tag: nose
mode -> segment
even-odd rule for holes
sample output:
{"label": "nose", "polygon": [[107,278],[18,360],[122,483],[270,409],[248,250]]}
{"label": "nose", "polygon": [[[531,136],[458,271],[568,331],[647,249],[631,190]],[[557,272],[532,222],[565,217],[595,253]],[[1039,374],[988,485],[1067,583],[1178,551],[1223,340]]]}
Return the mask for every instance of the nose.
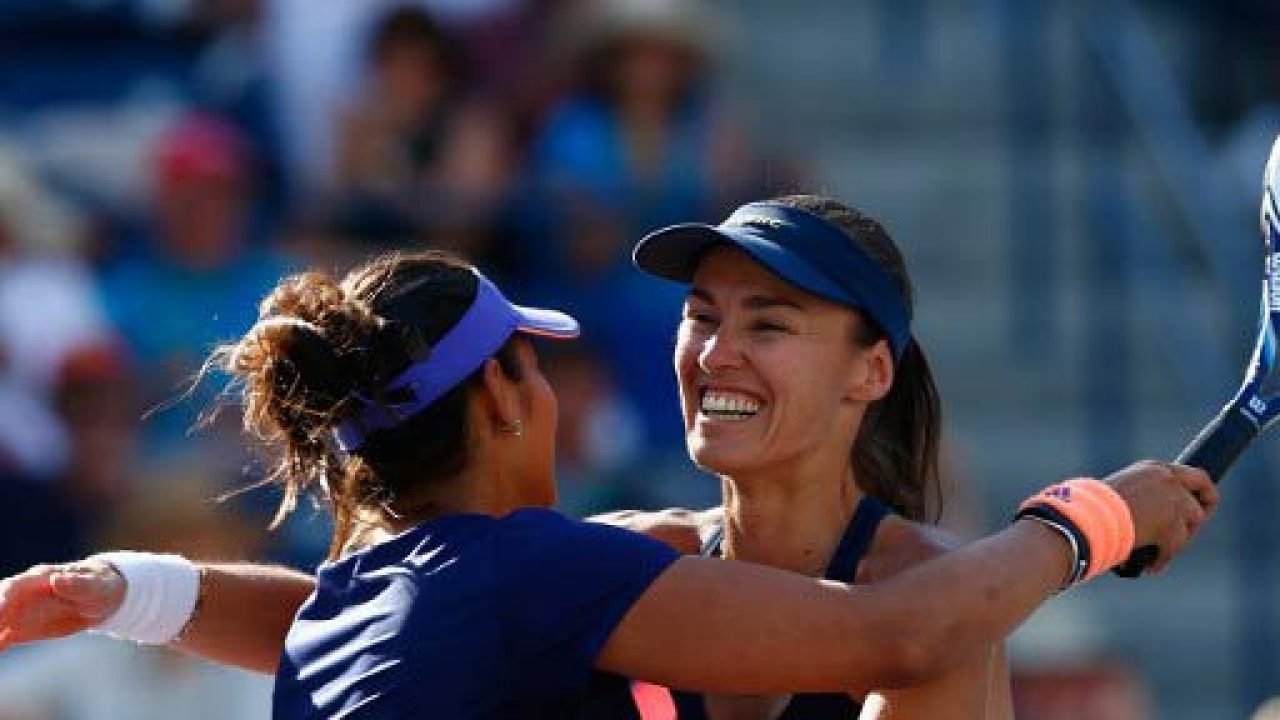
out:
{"label": "nose", "polygon": [[741,360],[741,350],[737,342],[723,325],[716,332],[708,336],[704,342],[698,357],[699,365],[704,372],[711,374],[721,370],[739,365]]}

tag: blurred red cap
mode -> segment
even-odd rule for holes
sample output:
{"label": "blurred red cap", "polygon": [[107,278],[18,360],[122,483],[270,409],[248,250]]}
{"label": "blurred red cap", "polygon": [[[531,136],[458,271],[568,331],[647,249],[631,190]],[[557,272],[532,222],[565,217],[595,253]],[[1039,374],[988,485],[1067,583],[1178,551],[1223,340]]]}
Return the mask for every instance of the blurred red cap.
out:
{"label": "blurred red cap", "polygon": [[111,383],[118,381],[126,377],[129,371],[128,353],[121,343],[114,339],[104,338],[96,341],[83,343],[67,352],[60,363],[57,375],[58,385],[62,387]]}
{"label": "blurred red cap", "polygon": [[161,183],[169,183],[205,179],[238,179],[246,172],[249,156],[248,149],[241,131],[228,121],[213,115],[198,113],[181,119],[161,136],[157,144],[154,159],[155,172]]}

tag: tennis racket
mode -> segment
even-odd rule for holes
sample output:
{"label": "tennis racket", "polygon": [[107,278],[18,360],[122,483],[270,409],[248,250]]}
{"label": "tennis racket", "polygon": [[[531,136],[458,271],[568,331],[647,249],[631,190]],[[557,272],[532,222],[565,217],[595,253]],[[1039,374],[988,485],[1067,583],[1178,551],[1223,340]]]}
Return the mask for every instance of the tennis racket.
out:
{"label": "tennis racket", "polygon": [[[1280,374],[1276,367],[1278,335],[1280,331],[1280,206],[1276,197],[1280,189],[1280,135],[1273,145],[1264,173],[1260,220],[1264,248],[1264,265],[1258,334],[1253,354],[1243,382],[1235,396],[1178,456],[1176,462],[1204,469],[1215,483],[1219,482],[1253,440],[1280,417]],[[1135,550],[1114,572],[1123,577],[1137,577],[1157,559],[1158,549],[1154,546],[1143,546]]]}

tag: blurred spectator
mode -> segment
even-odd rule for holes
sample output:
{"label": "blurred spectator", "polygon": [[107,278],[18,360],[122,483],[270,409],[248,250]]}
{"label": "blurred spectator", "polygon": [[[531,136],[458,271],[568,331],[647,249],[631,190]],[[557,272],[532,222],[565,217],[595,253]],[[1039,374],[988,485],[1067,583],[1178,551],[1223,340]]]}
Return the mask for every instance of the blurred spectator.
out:
{"label": "blurred spectator", "polygon": [[68,561],[85,555],[96,547],[95,540],[114,510],[130,497],[138,426],[131,377],[119,347],[113,344],[82,346],[62,359],[52,395],[67,441],[66,467],[56,477],[42,480],[0,474],[0,505],[6,509],[7,519],[0,528],[0,576],[8,575],[38,563]]}
{"label": "blurred spectator", "polygon": [[368,38],[380,20],[400,8],[414,8],[430,13],[450,37],[463,84],[488,98],[504,98],[524,94],[533,83],[539,54],[536,45],[547,0],[362,0],[358,2],[315,2],[311,0],[263,0],[263,26],[279,116],[289,131],[285,139],[288,163],[299,185],[312,191],[328,183],[334,175],[335,109],[357,93],[365,81]]}
{"label": "blurred spectator", "polygon": [[1013,688],[1015,715],[1020,720],[1075,720],[1079,718],[1094,720],[1146,720],[1153,717],[1150,701],[1142,684],[1129,668],[1121,664],[1100,662],[1095,664],[1078,667],[1037,670],[1022,670],[1015,674]]}
{"label": "blurred spectator", "polygon": [[[123,720],[229,718],[269,718],[272,680],[266,677],[197,661],[168,648],[138,646],[92,635],[81,635],[0,656],[0,720]],[[104,539],[109,546],[181,553],[191,557],[241,559],[256,557],[262,536],[262,519],[238,516],[233,505],[213,502],[223,484],[206,468],[188,466],[184,471],[171,469],[160,478],[144,481],[145,489],[120,511]]]}
{"label": "blurred spectator", "polygon": [[112,335],[89,274],[80,259],[85,237],[83,224],[76,211],[40,183],[13,150],[0,145],[0,469],[7,464],[20,474],[33,477],[51,477],[63,471],[67,450],[64,432],[49,406],[49,393],[57,378],[57,371],[67,354],[79,346],[100,342]]}
{"label": "blurred spectator", "polygon": [[358,236],[420,238],[447,247],[488,267],[495,264],[493,245],[515,162],[511,134],[504,116],[469,94],[461,72],[453,39],[422,9],[405,5],[380,18],[369,36],[365,55],[367,79],[360,94],[341,111],[336,142],[336,200],[344,210],[343,225]]}
{"label": "blurred spectator", "polygon": [[108,308],[139,365],[145,409],[155,410],[146,426],[148,453],[163,453],[184,437],[217,390],[217,382],[208,382],[177,402],[214,343],[242,334],[254,322],[256,303],[286,269],[282,260],[260,244],[250,242],[247,224],[251,186],[251,160],[239,132],[226,121],[210,115],[191,115],[180,120],[158,142],[152,160],[154,206],[149,229],[149,245],[143,252],[123,258],[105,271],[102,284]]}
{"label": "blurred spectator", "polygon": [[196,103],[233,121],[248,137],[255,157],[256,191],[265,222],[273,220],[292,193],[284,170],[282,129],[273,100],[268,60],[270,56],[263,30],[264,0],[190,0],[193,27],[202,38],[192,71]]}
{"label": "blurred spectator", "polygon": [[557,452],[558,508],[577,518],[620,508],[651,505],[642,485],[630,476],[643,456],[645,445],[642,428],[635,410],[619,393],[608,368],[586,342],[540,345],[539,354],[558,401]]}
{"label": "blurred spectator", "polygon": [[703,4],[686,0],[609,0],[570,8],[561,38],[571,47],[579,80],[576,88],[551,114],[544,129],[534,140],[530,162],[533,194],[523,206],[521,227],[527,235],[521,254],[533,300],[555,303],[577,314],[618,378],[625,397],[641,410],[646,435],[658,448],[678,449],[681,425],[669,362],[673,333],[683,289],[636,274],[628,262],[630,247],[645,232],[673,222],[718,220],[728,205],[758,192],[743,169],[752,165],[743,135],[715,97],[711,30],[718,25]]}
{"label": "blurred spectator", "polygon": [[568,239],[588,247],[570,249],[565,259],[578,264],[584,273],[611,261],[631,246],[637,233],[677,221],[718,219],[720,211],[760,189],[748,174],[752,153],[741,126],[722,107],[715,88],[714,61],[716,19],[702,3],[683,0],[605,0],[573,7],[563,20],[565,50],[574,60],[576,87],[552,114],[534,145],[532,163],[536,179],[554,192],[567,195],[568,212],[582,211],[584,226],[607,221],[621,233],[613,238],[594,233],[590,242]]}
{"label": "blurred spectator", "polygon": [[361,92],[340,115],[337,142],[337,185],[341,191],[397,196],[413,187],[442,151],[456,108],[454,104],[459,88],[454,52],[438,24],[422,9],[406,6],[390,11],[375,24],[365,48],[366,81]]}

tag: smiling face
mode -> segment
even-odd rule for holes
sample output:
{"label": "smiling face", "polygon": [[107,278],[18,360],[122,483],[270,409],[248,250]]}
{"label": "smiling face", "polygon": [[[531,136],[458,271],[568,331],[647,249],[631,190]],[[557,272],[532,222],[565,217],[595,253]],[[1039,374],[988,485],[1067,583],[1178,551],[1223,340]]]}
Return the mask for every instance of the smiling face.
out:
{"label": "smiling face", "polygon": [[675,358],[690,457],[702,468],[724,475],[813,462],[846,462],[867,404],[883,396],[892,380],[892,362],[884,340],[863,350],[853,340],[856,324],[862,322],[856,312],[798,289],[775,276],[740,250],[726,246],[711,249],[698,264],[679,329]]}

